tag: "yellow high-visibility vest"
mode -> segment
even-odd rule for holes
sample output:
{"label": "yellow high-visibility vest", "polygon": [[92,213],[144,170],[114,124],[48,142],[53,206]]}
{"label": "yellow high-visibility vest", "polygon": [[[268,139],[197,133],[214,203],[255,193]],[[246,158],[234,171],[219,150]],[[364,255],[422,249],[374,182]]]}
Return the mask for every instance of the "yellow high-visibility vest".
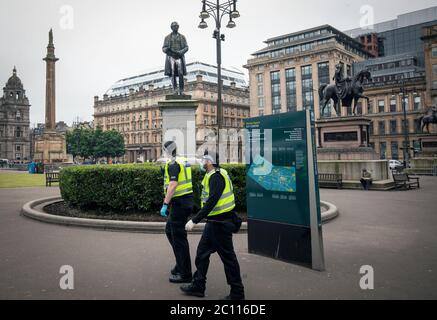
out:
{"label": "yellow high-visibility vest", "polygon": [[207,201],[209,197],[210,193],[209,182],[212,175],[218,172],[222,175],[225,181],[225,188],[221,197],[216,205],[213,209],[208,216],[209,217],[215,216],[232,211],[235,207],[235,199],[232,182],[226,170],[220,168],[212,171],[206,174],[202,182],[202,188],[201,203],[202,209]]}
{"label": "yellow high-visibility vest", "polygon": [[[192,177],[192,173],[190,164],[189,164],[187,159],[182,157],[177,157],[175,160],[180,167],[180,171],[178,177],[178,184],[175,191],[173,197],[178,197],[189,194],[193,193]],[[169,164],[173,162],[173,160],[169,160],[166,164],[164,174],[164,194],[166,194],[170,183],[170,178],[168,170]]]}

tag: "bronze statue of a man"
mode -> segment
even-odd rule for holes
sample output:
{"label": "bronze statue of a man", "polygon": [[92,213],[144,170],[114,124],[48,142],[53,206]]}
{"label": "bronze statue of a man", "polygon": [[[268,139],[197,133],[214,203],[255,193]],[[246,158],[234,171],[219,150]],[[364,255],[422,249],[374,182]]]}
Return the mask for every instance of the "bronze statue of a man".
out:
{"label": "bronze statue of a man", "polygon": [[[187,75],[186,65],[185,58],[185,53],[189,50],[185,36],[179,33],[179,25],[176,21],[171,24],[172,33],[165,37],[163,48],[163,52],[166,54],[165,71],[165,75],[171,77],[172,77],[172,83],[174,91],[179,95],[182,95],[184,91],[184,76]],[[179,78],[179,89],[178,87],[177,78]]]}

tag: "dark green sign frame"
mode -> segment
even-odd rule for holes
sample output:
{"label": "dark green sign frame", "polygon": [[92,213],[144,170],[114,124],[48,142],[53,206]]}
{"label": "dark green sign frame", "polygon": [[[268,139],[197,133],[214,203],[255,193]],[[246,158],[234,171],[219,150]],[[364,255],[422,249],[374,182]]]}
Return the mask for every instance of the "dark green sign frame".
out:
{"label": "dark green sign frame", "polygon": [[256,254],[266,255],[278,259],[309,265],[316,270],[324,271],[324,262],[320,200],[317,176],[317,165],[315,141],[315,126],[313,112],[307,111],[287,113],[248,119],[245,120],[246,133],[247,195],[249,251]]}

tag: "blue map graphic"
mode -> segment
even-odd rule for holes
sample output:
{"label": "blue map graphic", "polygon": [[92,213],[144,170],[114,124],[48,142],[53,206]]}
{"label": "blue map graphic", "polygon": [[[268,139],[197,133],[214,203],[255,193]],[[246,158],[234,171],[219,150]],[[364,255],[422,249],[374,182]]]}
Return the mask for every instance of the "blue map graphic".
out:
{"label": "blue map graphic", "polygon": [[295,193],[296,191],[296,167],[291,167],[275,166],[268,161],[264,157],[258,156],[254,161],[249,170],[248,176],[265,190],[280,192]]}

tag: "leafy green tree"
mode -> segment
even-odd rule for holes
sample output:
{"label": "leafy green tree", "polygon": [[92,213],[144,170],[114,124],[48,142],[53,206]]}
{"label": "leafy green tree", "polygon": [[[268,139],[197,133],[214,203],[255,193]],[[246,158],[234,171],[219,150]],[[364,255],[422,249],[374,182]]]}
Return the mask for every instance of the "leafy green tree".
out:
{"label": "leafy green tree", "polygon": [[114,130],[108,131],[104,131],[100,128],[94,129],[96,130],[80,128],[67,133],[67,149],[68,153],[72,154],[74,158],[79,155],[85,159],[91,158],[95,161],[99,158],[106,158],[109,162],[109,158],[120,157],[125,154],[125,147],[124,140],[121,134]]}

